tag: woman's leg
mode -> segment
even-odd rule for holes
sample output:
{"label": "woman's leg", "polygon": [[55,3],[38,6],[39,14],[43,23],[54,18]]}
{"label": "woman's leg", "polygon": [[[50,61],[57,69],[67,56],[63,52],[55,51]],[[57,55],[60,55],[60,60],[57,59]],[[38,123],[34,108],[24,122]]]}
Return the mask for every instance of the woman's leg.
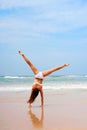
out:
{"label": "woman's leg", "polygon": [[44,77],[49,75],[50,74],[63,68],[69,66],[69,64],[65,64],[60,66],[59,66],[46,71],[44,71],[42,72]]}
{"label": "woman's leg", "polygon": [[20,50],[19,53],[23,58],[25,61],[30,67],[34,74],[37,74],[39,71],[38,70],[30,61]]}

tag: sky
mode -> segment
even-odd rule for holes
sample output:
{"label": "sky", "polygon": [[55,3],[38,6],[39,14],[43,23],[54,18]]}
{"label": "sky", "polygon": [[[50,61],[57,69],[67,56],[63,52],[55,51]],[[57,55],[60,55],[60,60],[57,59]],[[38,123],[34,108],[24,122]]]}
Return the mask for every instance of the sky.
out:
{"label": "sky", "polygon": [[23,60],[21,56],[18,54],[18,50],[21,50],[30,60],[40,71],[46,70],[54,67],[59,66],[65,63],[69,63],[71,65],[70,66],[54,73],[54,75],[64,75],[87,74],[87,1],[85,0],[43,0],[45,1],[37,0],[0,0],[0,75],[32,75],[32,71],[31,70],[28,66]]}

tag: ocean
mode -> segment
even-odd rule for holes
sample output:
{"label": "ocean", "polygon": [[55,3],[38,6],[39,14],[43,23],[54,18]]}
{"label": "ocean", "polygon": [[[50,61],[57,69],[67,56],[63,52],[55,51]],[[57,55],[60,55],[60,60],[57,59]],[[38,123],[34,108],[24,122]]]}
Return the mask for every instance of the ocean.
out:
{"label": "ocean", "polygon": [[[63,75],[61,76],[49,76],[45,78],[44,77],[43,85],[43,89],[46,90],[57,90],[64,89],[68,89],[72,90],[77,89],[77,90],[82,89],[86,90],[87,88],[87,75]],[[7,91],[25,91],[30,90],[33,83],[34,77],[32,76],[0,76],[0,92]]]}

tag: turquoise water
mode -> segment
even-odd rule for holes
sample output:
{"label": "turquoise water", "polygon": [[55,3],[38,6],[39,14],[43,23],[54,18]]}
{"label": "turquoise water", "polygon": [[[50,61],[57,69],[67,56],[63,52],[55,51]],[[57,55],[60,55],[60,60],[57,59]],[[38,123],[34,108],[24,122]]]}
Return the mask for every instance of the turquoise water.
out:
{"label": "turquoise water", "polygon": [[[46,89],[51,90],[66,89],[87,89],[87,75],[66,75],[62,76],[49,76],[44,79],[43,84],[43,88]],[[33,83],[34,77],[32,76],[0,76],[0,91],[23,91],[30,90]]]}

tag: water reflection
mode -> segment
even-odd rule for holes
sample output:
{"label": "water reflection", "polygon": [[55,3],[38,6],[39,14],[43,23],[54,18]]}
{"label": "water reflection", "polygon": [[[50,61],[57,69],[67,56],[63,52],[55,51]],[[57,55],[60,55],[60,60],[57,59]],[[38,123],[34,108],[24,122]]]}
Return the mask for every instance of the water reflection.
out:
{"label": "water reflection", "polygon": [[32,126],[33,124],[34,128],[38,128],[36,129],[41,128],[39,129],[43,128],[44,114],[44,109],[42,107],[40,113],[40,118],[35,114],[33,113],[32,108],[29,110],[29,115],[32,122]]}

